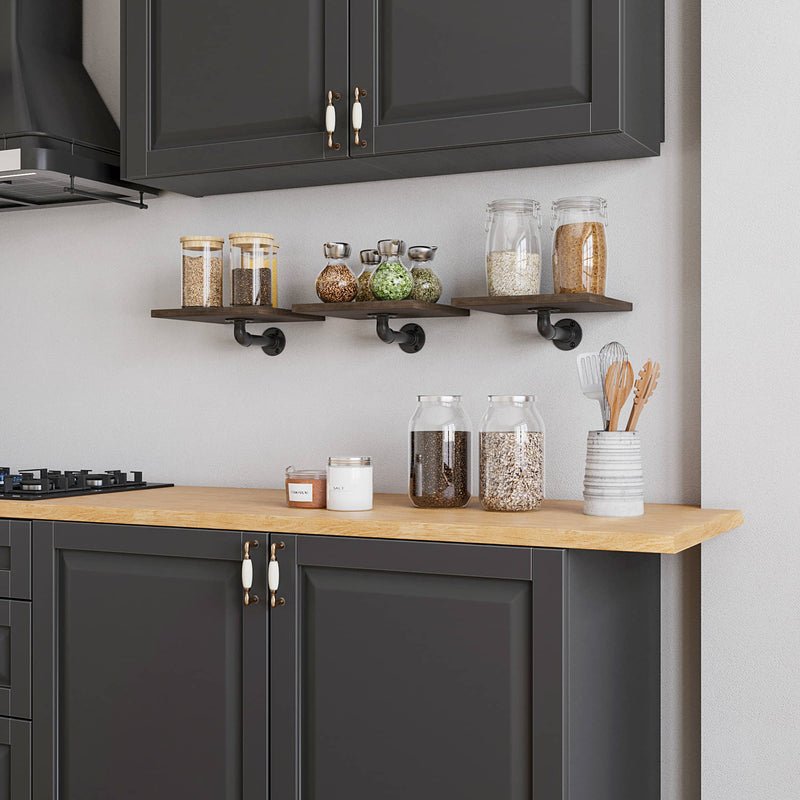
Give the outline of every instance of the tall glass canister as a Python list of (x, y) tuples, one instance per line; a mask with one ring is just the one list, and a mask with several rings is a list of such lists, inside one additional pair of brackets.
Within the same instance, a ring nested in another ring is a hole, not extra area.
[(501, 199), (487, 204), (486, 230), (487, 234), (486, 255), (488, 294), (492, 296), (506, 296), (538, 294), (540, 290), (541, 262), (540, 230), (541, 226), (540, 206), (537, 201), (529, 199)]
[(480, 500), (486, 511), (528, 511), (538, 509), (544, 499), (545, 490), (544, 475), (544, 423), (535, 406), (535, 395), (490, 395), (488, 408), (481, 421), (479, 439), (479, 468)]
[(461, 404), (461, 395), (430, 396), (422, 395), (418, 397), (418, 406), (409, 424), (410, 442), (410, 468), (409, 497), (414, 505), (421, 508), (451, 508), (465, 506), (470, 498), (469, 485), (471, 424)]
[(182, 307), (219, 307), (223, 305), (223, 248), (224, 240), (220, 237), (196, 235), (181, 237), (182, 275)]
[(608, 223), (607, 201), (600, 197), (567, 197), (553, 202), (551, 224), (553, 232), (553, 264), (554, 292), (559, 293), (588, 293), (601, 295), (605, 294), (607, 259), (606, 228)]
[(272, 306), (273, 237), (269, 234), (261, 233), (234, 233), (229, 235), (230, 248), (231, 286), (231, 306)]

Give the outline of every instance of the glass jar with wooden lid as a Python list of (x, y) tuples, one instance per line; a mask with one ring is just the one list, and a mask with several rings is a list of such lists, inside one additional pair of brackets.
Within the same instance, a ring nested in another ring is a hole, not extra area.
[(230, 247), (231, 295), (231, 306), (264, 306), (273, 305), (273, 250), (274, 238), (271, 234), (261, 233), (231, 233), (229, 237)]
[(219, 307), (223, 305), (223, 251), (224, 239), (220, 237), (197, 235), (180, 237), (182, 264), (182, 307)]

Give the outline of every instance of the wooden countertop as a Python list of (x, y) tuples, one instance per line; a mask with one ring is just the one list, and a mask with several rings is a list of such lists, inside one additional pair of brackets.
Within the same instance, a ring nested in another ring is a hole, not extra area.
[(0, 517), (7, 518), (149, 525), (160, 526), (435, 541), (661, 553), (677, 553), (743, 524), (741, 511), (704, 509), (682, 505), (646, 504), (644, 516), (629, 518), (603, 518), (582, 515), (582, 501), (547, 501), (539, 511), (515, 513), (484, 512), (475, 498), (465, 509), (426, 510), (413, 508), (405, 495), (377, 494), (372, 512), (340, 512), (286, 508), (283, 490), (188, 487), (176, 487), (32, 502), (0, 500)]

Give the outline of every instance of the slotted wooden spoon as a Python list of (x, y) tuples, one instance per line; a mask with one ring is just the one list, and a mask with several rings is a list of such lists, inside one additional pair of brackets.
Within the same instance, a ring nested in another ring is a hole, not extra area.
[(615, 361), (608, 370), (605, 378), (604, 387), (610, 410), (608, 431), (616, 431), (620, 413), (632, 390), (634, 383), (634, 377), (632, 368), (629, 362)]
[(660, 376), (660, 364), (649, 359), (639, 373), (639, 376), (635, 383), (633, 407), (626, 427), (626, 431), (634, 431), (644, 406), (652, 395), (657, 385), (658, 379)]

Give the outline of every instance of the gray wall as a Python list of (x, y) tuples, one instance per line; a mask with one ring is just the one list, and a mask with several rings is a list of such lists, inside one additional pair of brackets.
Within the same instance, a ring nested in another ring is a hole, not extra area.
[[(332, 320), (322, 324), (285, 326), (288, 348), (275, 360), (236, 345), (228, 328), (149, 319), (149, 308), (179, 305), (178, 236), (194, 233), (226, 235), (235, 230), (267, 230), (282, 244), (279, 294), (282, 304), (314, 300), (313, 280), (323, 265), (321, 243), (329, 238), (352, 242), (356, 251), (388, 235), (440, 246), (436, 264), (445, 283), (445, 297), (483, 293), (484, 204), (498, 197), (533, 196), (546, 207), (559, 196), (599, 193), (608, 199), (611, 219), (608, 294), (635, 302), (633, 314), (584, 316), (584, 352), (617, 338), (627, 345), (635, 364), (652, 356), (662, 361), (662, 381), (643, 418), (648, 501), (698, 502), (700, 481), (699, 358), (699, 0), (675, 0), (667, 11), (667, 140), (660, 158), (195, 199), (172, 196), (157, 198), (147, 212), (100, 205), (0, 215), (5, 277), (0, 309), (8, 331), (35, 330), (3, 360), (13, 393), (14, 419), (2, 425), (3, 452), (18, 465), (61, 464), (145, 469), (151, 477), (186, 484), (279, 487), (285, 465), (320, 466), (331, 453), (368, 453), (375, 457), (377, 490), (401, 492), (406, 488), (406, 427), (418, 393), (463, 392), (469, 414), (477, 426), (489, 392), (537, 393), (547, 426), (548, 493), (551, 497), (580, 498), (586, 430), (597, 426), (596, 405), (580, 396), (573, 358), (537, 337), (533, 320), (476, 314), (467, 320), (425, 322), (428, 344), (414, 357), (378, 342), (371, 324)], [(697, 796), (697, 557), (664, 559), (664, 800), (694, 800)], [(86, 0), (85, 61), (110, 107), (118, 114), (118, 7), (106, 0)], [(545, 219), (544, 264), (550, 260), (549, 222)]]
[[(702, 30), (702, 499), (705, 506), (744, 508), (745, 527), (702, 546), (702, 784), (704, 800), (743, 798), (794, 800), (800, 796), (800, 682), (797, 677), (800, 658), (800, 545), (796, 508), (800, 443), (796, 412), (800, 370), (795, 352), (800, 335), (800, 271), (798, 267), (795, 210), (800, 173), (797, 149), (800, 134), (797, 31), (800, 27), (800, 5), (794, 0), (780, 0), (759, 4), (704, 0)], [(746, 58), (735, 54), (746, 41)]]

